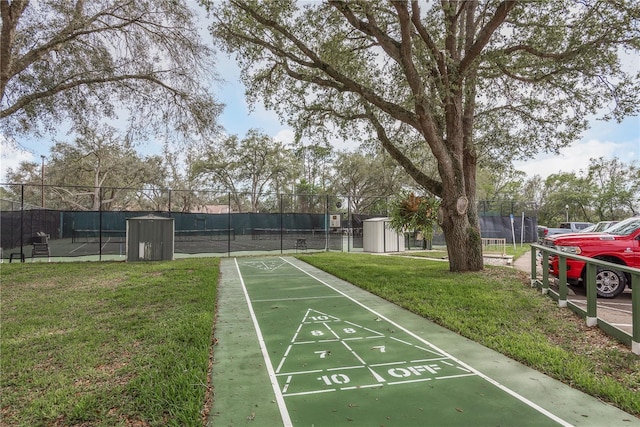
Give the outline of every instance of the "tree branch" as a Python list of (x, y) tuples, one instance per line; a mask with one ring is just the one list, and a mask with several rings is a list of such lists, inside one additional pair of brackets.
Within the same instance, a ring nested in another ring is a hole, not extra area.
[(505, 0), (496, 9), (493, 15), (489, 21), (480, 31), (475, 41), (471, 47), (466, 50), (465, 55), (460, 62), (459, 69), (460, 74), (466, 73), (469, 68), (482, 52), (495, 31), (504, 21), (512, 9), (516, 6), (517, 2), (513, 0)]
[[(342, 14), (353, 27), (361, 32), (374, 38), (388, 55), (399, 63), (401, 62), (400, 55), (401, 44), (395, 40), (386, 33), (381, 30), (377, 25), (358, 19), (350, 8), (348, 3), (343, 1), (330, 0), (329, 3), (331, 5)], [(372, 18), (370, 17), (370, 22)]]
[(341, 91), (355, 93), (378, 107), (393, 117), (413, 127), (419, 126), (415, 116), (409, 111), (392, 102), (388, 102), (371, 89), (348, 77), (334, 68), (331, 64), (324, 61), (313, 51), (287, 29), (275, 21), (266, 18), (242, 2), (234, 1), (234, 4), (252, 16), (255, 20), (282, 35), (307, 57), (311, 61), (305, 61), (286, 53), (272, 44), (256, 37), (248, 37), (232, 32), (230, 27), (225, 26), (230, 33), (247, 41), (258, 44), (268, 49), (277, 56), (292, 59), (297, 63), (307, 68), (316, 69), (331, 77), (338, 85), (327, 80), (297, 72), (286, 66), (285, 71), (292, 77)]
[(114, 16), (112, 13), (103, 11), (83, 20), (82, 12), (84, 1), (78, 1), (73, 18), (70, 23), (58, 32), (55, 35), (51, 40), (31, 50), (18, 61), (12, 62), (9, 78), (13, 77), (26, 69), (45, 55), (53, 50), (57, 49), (65, 44), (82, 36), (110, 31), (117, 30), (127, 27), (139, 21), (142, 15), (131, 18), (116, 17), (122, 21), (119, 25), (108, 25), (96, 28), (88, 28), (90, 24), (94, 23), (104, 16)]
[(157, 85), (167, 90), (175, 95), (186, 96), (184, 93), (175, 89), (156, 78), (150, 75), (133, 74), (124, 75), (109, 77), (86, 79), (80, 79), (63, 84), (59, 84), (46, 90), (23, 96), (10, 106), (4, 110), (0, 110), (0, 118), (8, 117), (31, 103), (31, 102), (51, 96), (63, 91), (86, 85), (99, 84), (132, 80), (138, 80), (147, 81)]
[(388, 136), (384, 127), (379, 121), (369, 106), (365, 106), (367, 112), (366, 117), (373, 126), (376, 132), (378, 138), (384, 148), (413, 179), (434, 195), (442, 196), (443, 190), (442, 182), (433, 179), (424, 173), (400, 150), (392, 143)]
[(2, 26), (0, 32), (0, 100), (4, 99), (5, 90), (11, 75), (12, 60), (11, 59), (11, 50), (15, 37), (15, 32), (20, 18), (28, 4), (28, 0), (16, 0), (11, 3), (7, 0), (0, 0), (0, 14), (2, 21)]
[(420, 9), (418, 0), (412, 0), (412, 9), (411, 20), (414, 27), (425, 44), (431, 53), (431, 55), (437, 67), (432, 69), (432, 76), (438, 76), (444, 86), (447, 87), (447, 71), (443, 54), (442, 54), (422, 23), (420, 15)]

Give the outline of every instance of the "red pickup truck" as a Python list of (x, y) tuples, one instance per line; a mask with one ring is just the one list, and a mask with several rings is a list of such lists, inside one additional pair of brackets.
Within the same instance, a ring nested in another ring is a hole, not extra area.
[[(601, 233), (574, 233), (549, 236), (544, 239), (543, 244), (548, 247), (571, 254), (576, 254), (634, 268), (640, 268), (640, 216), (636, 216), (620, 222)], [(623, 292), (626, 286), (631, 287), (631, 278), (629, 274), (618, 270), (604, 267), (598, 267), (596, 275), (596, 284), (598, 296), (609, 298), (615, 297)], [(570, 284), (578, 284), (585, 281), (586, 274), (585, 262), (567, 258), (567, 279)], [(553, 276), (558, 276), (558, 256), (549, 256), (550, 272)]]

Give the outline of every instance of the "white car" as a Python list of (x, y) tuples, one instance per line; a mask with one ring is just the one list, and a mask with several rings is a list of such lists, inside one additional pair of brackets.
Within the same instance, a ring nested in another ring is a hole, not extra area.
[(583, 233), (588, 232), (601, 232), (605, 231), (610, 227), (615, 224), (619, 222), (617, 221), (601, 221), (599, 222), (579, 231), (579, 232)]

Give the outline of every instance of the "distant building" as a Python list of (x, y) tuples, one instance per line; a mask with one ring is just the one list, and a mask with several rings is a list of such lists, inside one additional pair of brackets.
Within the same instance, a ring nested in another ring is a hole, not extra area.
[(199, 206), (194, 208), (191, 212), (194, 213), (217, 214), (227, 214), (231, 212), (229, 205), (205, 205), (203, 206)]

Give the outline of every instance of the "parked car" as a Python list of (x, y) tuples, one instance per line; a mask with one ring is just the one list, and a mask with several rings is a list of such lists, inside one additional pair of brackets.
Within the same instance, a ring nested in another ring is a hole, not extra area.
[(545, 237), (554, 235), (558, 234), (573, 233), (579, 232), (584, 229), (595, 224), (588, 222), (561, 222), (559, 228), (551, 228), (544, 226), (538, 226), (538, 241), (542, 242)]
[(597, 223), (586, 228), (582, 230), (580, 230), (581, 233), (590, 232), (600, 232), (604, 231), (613, 225), (617, 224), (620, 221), (601, 221)]
[[(546, 246), (568, 254), (575, 254), (626, 266), (634, 268), (640, 268), (640, 217), (636, 216), (620, 222), (599, 233), (579, 233), (554, 235), (545, 238), (543, 244)], [(631, 278), (629, 274), (621, 271), (606, 267), (598, 267), (596, 274), (596, 286), (598, 296), (609, 298), (617, 296), (623, 292), (627, 286), (631, 287)], [(567, 258), (567, 281), (571, 284), (577, 284), (584, 283), (586, 276), (586, 262)], [(559, 265), (558, 256), (549, 256), (550, 273), (557, 277)]]

